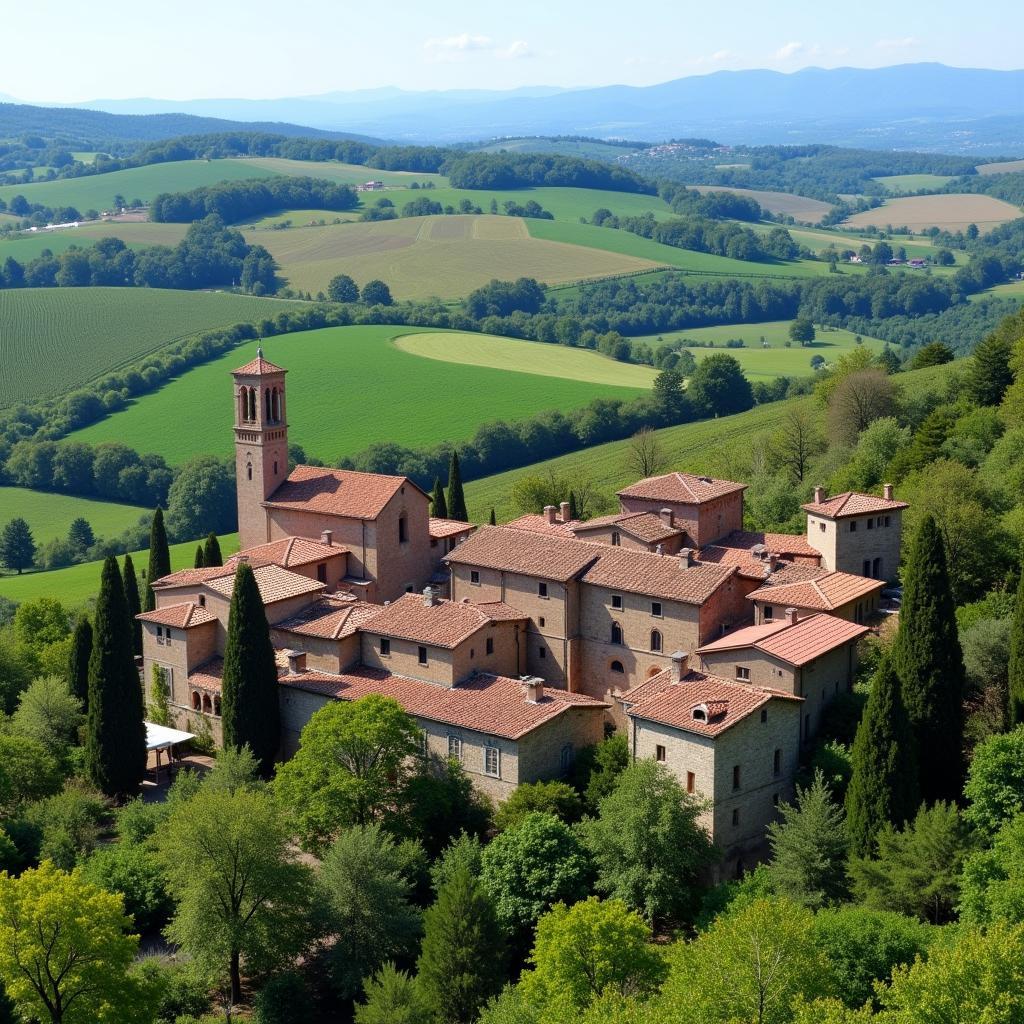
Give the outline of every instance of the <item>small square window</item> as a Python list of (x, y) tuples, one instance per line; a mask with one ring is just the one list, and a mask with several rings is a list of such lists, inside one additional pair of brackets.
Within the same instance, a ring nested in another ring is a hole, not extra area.
[(493, 637), (487, 637), (485, 643), (485, 649), (487, 655), (492, 655), (494, 652), (494, 641)]
[(891, 523), (891, 521), (890, 516), (885, 516), (884, 519), (884, 525), (885, 527), (889, 527)]
[(874, 526), (874, 518), (868, 518), (866, 522), (866, 527), (868, 530), (872, 530)]
[(423, 646), (418, 646), (418, 663), (425, 666), (428, 662), (427, 655), (427, 647)]
[(659, 762), (666, 762), (666, 746), (658, 744), (660, 745), (656, 745), (656, 760)]
[(750, 671), (748, 667), (742, 666), (736, 666), (736, 679), (740, 680), (749, 681), (750, 677)]
[(538, 596), (542, 598), (548, 598), (548, 586), (547, 582), (538, 582)]
[(200, 607), (206, 607), (206, 595), (199, 595), (198, 603)]
[(820, 522), (822, 523), (819, 523), (819, 528), (820, 532), (825, 532), (826, 530), (826, 525), (824, 522)]
[(774, 610), (772, 605), (766, 605), (763, 610), (763, 618), (764, 622), (772, 622), (773, 620)]
[(546, 658), (546, 649), (543, 645), (538, 648), (538, 657), (542, 660)]
[(390, 656), (390, 638), (385, 637), (381, 637), (380, 642), (380, 654), (383, 656)]
[(732, 812), (732, 825), (735, 827), (739, 826), (740, 822), (740, 812), (739, 808), (734, 808)]
[(853, 519), (850, 523), (849, 532), (856, 532), (857, 528), (857, 521)]
[(545, 617), (541, 616), (538, 619), (538, 624), (540, 628), (544, 628), (546, 622)]
[(457, 760), (461, 762), (462, 758), (462, 740), (459, 736), (448, 735), (448, 758)]
[(489, 746), (484, 749), (484, 771), (487, 776), (496, 777), (500, 777), (500, 752), (497, 747)]
[(662, 617), (662, 606), (661, 602), (652, 602), (651, 607), (651, 612), (652, 616), (657, 617)]
[(613, 594), (611, 597), (611, 607), (614, 609), (622, 609), (623, 605), (623, 600), (621, 595)]
[(163, 627), (158, 624), (156, 631), (157, 637), (162, 638), (163, 636)]
[(692, 794), (695, 792), (695, 773), (689, 770), (686, 774), (686, 789), (687, 793)]
[(327, 582), (327, 568), (326, 563), (321, 563), (317, 565), (317, 578), (318, 582), (326, 584)]
[(479, 571), (475, 570), (471, 570), (470, 575), (470, 581), (471, 585), (480, 585), (480, 576)]

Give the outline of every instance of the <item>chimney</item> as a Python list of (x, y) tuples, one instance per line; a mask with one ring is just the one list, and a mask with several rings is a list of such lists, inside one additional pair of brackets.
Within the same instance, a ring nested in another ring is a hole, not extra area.
[(883, 485), (883, 496), (885, 500), (893, 501), (894, 493), (894, 489), (892, 483), (887, 483)]
[(769, 574), (777, 569), (778, 557), (776, 553), (769, 553), (767, 561)]
[(288, 668), (289, 674), (293, 675), (301, 673), (306, 669), (306, 652), (291, 650), (287, 652)]
[(814, 488), (814, 503), (822, 503), (825, 499), (825, 489), (819, 485)]
[(786, 623), (789, 625), (795, 625), (798, 621), (798, 609), (791, 607), (785, 609), (784, 615)]
[(544, 698), (544, 681), (540, 677), (530, 676), (524, 679), (526, 699), (527, 702), (537, 704)]
[(672, 655), (671, 681), (674, 683), (680, 683), (688, 668), (688, 660), (689, 656), (687, 652), (677, 650)]
[(424, 606), (428, 607), (432, 607), (438, 604), (438, 597), (436, 592), (432, 587), (428, 586), (423, 591), (423, 596)]
[(560, 516), (563, 523), (571, 522), (570, 515), (570, 503), (566, 501), (560, 502)]
[(248, 554), (240, 553), (236, 556), (237, 563), (249, 563), (249, 558)]
[(556, 520), (556, 507), (552, 505), (548, 505), (544, 507), (543, 513), (548, 524), (554, 524)]
[(669, 528), (674, 528), (674, 513), (672, 509), (666, 508), (662, 508), (659, 513), (661, 519), (664, 525)]
[(689, 568), (693, 566), (693, 548), (686, 547), (679, 550), (679, 560), (682, 568)]
[(321, 543), (325, 546), (332, 547), (332, 530), (326, 529), (321, 532)]

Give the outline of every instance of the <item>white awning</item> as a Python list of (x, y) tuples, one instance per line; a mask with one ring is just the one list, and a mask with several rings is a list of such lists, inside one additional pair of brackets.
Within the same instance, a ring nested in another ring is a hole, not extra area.
[(145, 723), (146, 730), (147, 750), (163, 749), (178, 743), (184, 742), (194, 738), (194, 734), (171, 728), (147, 721)]

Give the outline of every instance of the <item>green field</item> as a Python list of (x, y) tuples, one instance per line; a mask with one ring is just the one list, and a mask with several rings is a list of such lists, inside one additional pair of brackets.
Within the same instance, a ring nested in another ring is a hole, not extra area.
[[(294, 209), (268, 215), (248, 226), (258, 230), (269, 229), (281, 230), (314, 226), (321, 226), (318, 222), (322, 221), (329, 225), (336, 221), (347, 222), (359, 220), (359, 215), (357, 211), (338, 211), (307, 209)], [(280, 228), (275, 226), (286, 224), (288, 228)]]
[(372, 180), (383, 182), (386, 186), (407, 187), (413, 182), (421, 184), (430, 182), (438, 186), (447, 186), (447, 178), (439, 174), (426, 172), (388, 171), (364, 166), (330, 161), (307, 161), (273, 157), (244, 158), (246, 163), (274, 175), (319, 178), (352, 185), (360, 184)]
[(586, 159), (605, 159), (613, 161), (631, 151), (622, 147), (594, 140), (557, 139), (523, 137), (519, 138), (502, 139), (476, 148), (473, 152), (497, 153), (503, 152), (571, 155)]
[[(873, 245), (879, 240), (877, 235), (873, 237), (862, 232), (840, 231), (821, 228), (800, 228), (787, 226), (788, 231), (794, 241), (819, 254), (831, 246), (839, 250), (847, 249), (858, 250), (864, 244)], [(938, 249), (927, 240), (922, 240), (913, 236), (892, 234), (886, 236), (894, 248), (901, 246), (906, 250), (908, 258), (934, 256)], [(757, 233), (765, 235), (778, 225), (768, 222), (748, 225)], [(966, 253), (954, 251), (953, 255), (958, 264), (967, 262)]]
[[(713, 342), (716, 348), (693, 347), (691, 351), (698, 360), (717, 352), (724, 352), (737, 359), (749, 379), (769, 380), (781, 376), (795, 377), (812, 375), (810, 360), (817, 354), (830, 363), (856, 347), (855, 334), (843, 329), (817, 329), (817, 337), (812, 346), (804, 348), (794, 344), (788, 348), (790, 321), (775, 321), (756, 324), (738, 324), (689, 329), (640, 338), (653, 346), (680, 339), (696, 342)], [(862, 338), (863, 344), (872, 351), (881, 351), (885, 342), (872, 338)], [(726, 341), (740, 339), (746, 343), (744, 348), (726, 348)], [(762, 336), (769, 347), (761, 347)]]
[(761, 207), (771, 213), (792, 216), (795, 220), (813, 224), (818, 222), (834, 207), (830, 203), (786, 192), (708, 185), (694, 185), (690, 187), (703, 193), (721, 191), (726, 191), (750, 198), (758, 202)]
[(23, 195), (29, 202), (52, 206), (73, 206), (83, 213), (89, 209), (104, 210), (112, 207), (114, 195), (120, 194), (127, 200), (140, 199), (146, 203), (161, 192), (184, 191), (226, 180), (238, 180), (273, 176), (275, 172), (260, 166), (254, 161), (225, 159), (167, 162), (106, 173), (39, 183), (0, 186), (0, 197), (9, 202), (14, 195)]
[(893, 194), (908, 194), (923, 190), (940, 188), (953, 178), (950, 176), (924, 173), (914, 174), (893, 175), (877, 177), (873, 179), (883, 185), (886, 190)]
[(278, 231), (246, 231), (247, 240), (266, 246), (281, 267), (281, 274), (291, 286), (314, 294), (326, 289), (331, 278), (343, 272), (350, 275), (361, 285), (374, 278), (384, 279), (397, 299), (458, 298), (496, 278), (511, 279), (526, 275), (551, 284), (629, 273), (652, 268), (656, 265), (642, 257), (534, 238), (521, 218), (485, 215), (481, 216), (432, 216)]
[[(389, 442), (420, 449), (443, 441), (460, 441), (471, 436), (479, 425), (501, 419), (520, 420), (547, 409), (571, 409), (599, 396), (630, 398), (643, 392), (637, 388), (616, 387), (474, 366), (458, 366), (401, 352), (390, 342), (396, 335), (414, 333), (414, 328), (391, 326), (330, 328), (278, 337), (263, 342), (267, 357), (289, 369), (288, 409), (292, 440), (302, 445), (308, 455), (332, 462), (374, 443)], [(191, 371), (108, 418), (70, 436), (91, 443), (120, 439), (142, 452), (157, 452), (174, 464), (200, 453), (231, 453), (233, 405), (229, 372), (255, 356), (255, 341)]]
[(138, 222), (104, 221), (84, 222), (80, 227), (30, 233), (21, 233), (0, 240), (0, 262), (10, 257), (25, 265), (46, 250), (59, 254), (74, 246), (85, 248), (92, 246), (99, 239), (111, 237), (122, 239), (130, 249), (139, 249), (156, 244), (173, 246), (183, 239), (189, 226), (185, 224)]
[(38, 546), (57, 538), (65, 538), (71, 522), (78, 517), (83, 517), (90, 523), (97, 538), (114, 537), (137, 522), (140, 517), (147, 514), (147, 510), (136, 506), (53, 493), (44, 493), (18, 487), (0, 486), (0, 528), (12, 518), (21, 517), (28, 522)]
[(465, 332), (432, 332), (401, 335), (395, 339), (395, 345), (404, 352), (423, 357), (450, 363), (487, 367), (615, 386), (651, 387), (658, 371), (646, 365), (624, 363), (590, 350), (490, 335)]
[[(95, 597), (98, 591), (103, 562), (95, 561), (53, 571), (0, 576), (0, 596), (20, 603), (40, 597), (56, 597), (69, 609), (85, 604)], [(170, 546), (171, 566), (174, 571), (191, 567), (194, 561), (196, 542), (191, 541)], [(237, 534), (219, 536), (222, 554), (227, 557), (238, 550)], [(131, 552), (137, 573), (143, 574), (148, 563), (148, 551)]]
[(135, 288), (104, 288), (0, 289), (0, 406), (63, 394), (189, 334), (245, 321), (257, 321), (295, 306), (285, 301), (232, 294)]

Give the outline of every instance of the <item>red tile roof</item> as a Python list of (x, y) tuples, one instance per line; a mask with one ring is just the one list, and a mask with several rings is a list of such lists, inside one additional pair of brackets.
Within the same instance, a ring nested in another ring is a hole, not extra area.
[(209, 659), (195, 668), (187, 677), (188, 686), (214, 693), (221, 693), (223, 668), (223, 660), (220, 656)]
[(560, 516), (556, 514), (554, 522), (549, 522), (544, 514), (527, 514), (503, 524), (507, 528), (515, 529), (570, 539), (575, 537), (574, 529), (580, 525), (579, 521), (563, 521)]
[(731, 567), (699, 564), (684, 568), (681, 559), (674, 555), (659, 555), (651, 552), (631, 550), (619, 547), (600, 546), (600, 556), (582, 577), (585, 583), (614, 590), (619, 590), (691, 604), (703, 604), (736, 571)]
[(536, 703), (527, 701), (523, 682), (507, 677), (478, 673), (468, 680), (450, 688), (369, 668), (359, 668), (339, 675), (310, 671), (289, 674), (286, 669), (279, 676), (279, 683), (335, 699), (356, 700), (369, 694), (381, 694), (394, 698), (409, 715), (490, 735), (516, 740), (574, 707), (602, 710), (608, 707), (606, 703), (584, 695), (546, 687), (542, 699)]
[(658, 514), (650, 512), (631, 512), (600, 517), (574, 525), (573, 529), (576, 535), (583, 535), (581, 539), (587, 540), (586, 534), (589, 530), (614, 526), (645, 543), (657, 543), (683, 534), (685, 531), (680, 526), (667, 526)]
[[(479, 605), (441, 600), (428, 605), (425, 598), (418, 594), (407, 594), (379, 610), (361, 625), (362, 631), (407, 640), (415, 643), (452, 649), (495, 620)], [(495, 614), (506, 620), (511, 617), (509, 606), (499, 603)]]
[(186, 629), (217, 621), (217, 617), (205, 608), (193, 603), (185, 602), (156, 608), (152, 611), (140, 613), (135, 616), (140, 621)]
[(402, 487), (408, 487), (425, 494), (418, 486), (406, 477), (305, 466), (297, 466), (264, 504), (270, 507), (289, 509), (366, 520), (376, 519), (388, 503)]
[(819, 614), (799, 620), (795, 625), (786, 621), (767, 623), (742, 628), (696, 650), (698, 654), (740, 649), (751, 647), (798, 667), (808, 663), (828, 652), (858, 639), (868, 632), (868, 628), (827, 614)]
[(575, 540), (551, 536), (526, 530), (502, 526), (480, 528), (444, 558), (445, 562), (452, 564), (500, 570), (539, 578), (564, 582), (577, 576), (606, 549), (602, 546), (582, 543)]
[(812, 558), (820, 561), (821, 552), (810, 545), (805, 536), (755, 531), (735, 531), (716, 542), (717, 546), (749, 550), (757, 545), (761, 545), (767, 553), (782, 556), (791, 556)]
[(749, 600), (823, 611), (832, 611), (866, 595), (882, 590), (886, 582), (837, 571), (825, 573), (814, 579), (792, 582), (775, 582), (773, 576), (766, 579), (766, 585), (748, 595)]
[(241, 556), (245, 556), (251, 565), (264, 564), (274, 564), (287, 568), (304, 566), (330, 558), (346, 555), (349, 549), (341, 545), (327, 545), (316, 539), (292, 536), (248, 548), (226, 560), (225, 567), (236, 568)]
[[(733, 682), (692, 670), (686, 673), (678, 683), (671, 683), (671, 670), (666, 670), (623, 696), (628, 715), (700, 735), (716, 737), (774, 699), (797, 701), (803, 700), (790, 694)], [(705, 713), (704, 718), (694, 718), (694, 712), (699, 709)]]
[(380, 605), (373, 604), (350, 597), (343, 597), (336, 595), (325, 595), (298, 614), (276, 624), (271, 628), (299, 635), (331, 640), (339, 640), (353, 635), (363, 623), (380, 611)]
[[(283, 568), (277, 565), (269, 563), (265, 565), (255, 566), (253, 570), (261, 598), (265, 605), (291, 598), (325, 591), (325, 584)], [(206, 587), (230, 598), (233, 592), (236, 577), (232, 568), (225, 574), (206, 582)]]
[(473, 602), (474, 606), (484, 613), (494, 621), (521, 621), (530, 618), (524, 612), (501, 601), (491, 601), (489, 602)]
[(848, 491), (825, 499), (821, 502), (813, 502), (802, 505), (802, 509), (810, 513), (834, 519), (872, 513), (899, 510), (909, 507), (908, 503), (884, 498), (864, 493)]
[(745, 578), (761, 581), (794, 582), (818, 578), (828, 571), (817, 565), (781, 559), (776, 562), (776, 568), (770, 572), (768, 561), (746, 549), (720, 546), (716, 544), (706, 546), (700, 550), (697, 558), (697, 562), (723, 566), (735, 566), (739, 574)]
[(434, 539), (441, 539), (476, 529), (474, 524), (444, 518), (430, 517), (429, 522), (429, 536)]
[(692, 504), (698, 504), (712, 500), (734, 492), (745, 490), (748, 485), (726, 480), (715, 480), (708, 477), (678, 472), (647, 478), (617, 492), (618, 496)]
[(151, 583), (154, 589), (183, 587), (197, 585), (233, 573), (233, 569), (221, 566), (195, 569), (186, 569), (171, 573)]
[(287, 373), (285, 369), (272, 363), (264, 358), (262, 353), (262, 349), (258, 349), (256, 357), (245, 365), (233, 371), (233, 375), (257, 375)]

